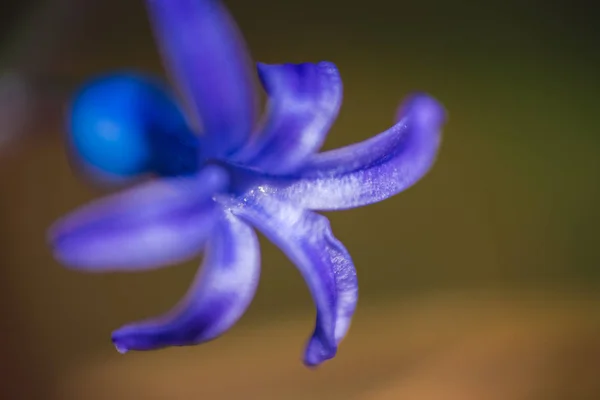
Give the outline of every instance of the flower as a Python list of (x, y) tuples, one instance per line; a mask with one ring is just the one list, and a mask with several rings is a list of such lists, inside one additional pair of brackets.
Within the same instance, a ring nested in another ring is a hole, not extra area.
[(437, 101), (425, 94), (415, 94), (405, 101), (392, 128), (364, 142), (332, 151), (318, 152), (339, 109), (342, 98), (342, 84), (337, 68), (330, 62), (272, 65), (258, 64), (258, 76), (268, 96), (268, 108), (263, 125), (256, 129), (256, 101), (243, 42), (224, 7), (216, 0), (146, 0), (151, 20), (165, 63), (184, 102), (186, 114), (160, 82), (142, 75), (123, 73), (101, 77), (84, 86), (74, 100), (70, 115), (70, 143), (77, 161), (91, 176), (125, 180), (151, 173), (156, 178), (88, 205), (58, 221), (50, 230), (50, 239), (56, 259), (72, 269), (93, 272), (145, 270), (182, 262), (205, 250), (203, 265), (188, 294), (175, 309), (165, 316), (124, 326), (113, 333), (112, 339), (119, 352), (198, 344), (218, 337), (239, 320), (254, 296), (259, 276), (259, 247), (254, 228), (278, 245), (299, 269), (309, 287), (317, 309), (316, 327), (305, 351), (304, 362), (311, 367), (333, 357), (347, 331), (356, 306), (358, 289), (355, 269), (349, 253), (331, 231), (329, 221), (315, 210), (341, 210), (377, 202), (399, 193), (418, 181), (433, 165), (439, 145), (446, 112)]

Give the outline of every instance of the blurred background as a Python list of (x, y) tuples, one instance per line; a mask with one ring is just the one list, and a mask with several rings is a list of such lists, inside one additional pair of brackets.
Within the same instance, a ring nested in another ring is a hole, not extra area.
[(229, 0), (225, 2), (241, 28), (255, 60), (270, 63), (330, 60), (338, 65), (345, 83), (345, 103), (325, 147), (332, 148), (363, 140), (389, 127), (400, 99), (415, 90), (428, 91), (446, 105), (450, 117), (438, 163), (427, 177), (412, 189), (382, 203), (329, 215), (335, 232), (353, 255), (360, 279), (361, 298), (354, 324), (337, 357), (314, 372), (301, 366), (300, 354), (313, 325), (312, 301), (299, 274), (277, 248), (263, 239), (263, 274), (257, 298), (238, 326), (219, 340), (198, 347), (119, 355), (110, 343), (110, 332), (121, 324), (165, 312), (184, 294), (200, 262), (138, 274), (87, 275), (66, 270), (53, 260), (45, 240), (45, 230), (56, 218), (105, 192), (80, 181), (68, 166), (62, 135), (64, 109), (73, 90), (87, 78), (107, 70), (131, 68), (163, 74), (142, 1), (94, 0), (3, 1), (0, 29), (0, 351), (0, 399), (246, 399), (583, 400), (600, 398), (600, 241), (598, 237), (600, 193), (600, 133), (597, 126), (600, 56), (597, 11), (580, 1), (419, 1), (371, 0), (367, 3), (336, 0), (305, 0), (301, 2)]

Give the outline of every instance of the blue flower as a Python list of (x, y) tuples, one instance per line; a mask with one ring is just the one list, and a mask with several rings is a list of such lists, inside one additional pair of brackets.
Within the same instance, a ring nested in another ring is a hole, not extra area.
[(182, 262), (205, 251), (204, 262), (188, 295), (166, 316), (124, 326), (113, 333), (112, 339), (119, 352), (196, 344), (219, 337), (241, 317), (254, 296), (259, 278), (260, 254), (255, 228), (276, 244), (295, 263), (309, 287), (317, 309), (316, 327), (304, 355), (306, 365), (317, 365), (334, 356), (349, 327), (356, 306), (358, 289), (355, 269), (349, 253), (331, 231), (329, 221), (315, 210), (340, 210), (374, 203), (399, 193), (418, 181), (431, 168), (438, 150), (446, 112), (438, 102), (425, 94), (413, 95), (405, 101), (392, 128), (368, 140), (340, 149), (318, 153), (342, 101), (342, 84), (337, 68), (330, 62), (274, 65), (258, 64), (258, 76), (269, 98), (264, 122), (256, 127), (256, 100), (246, 50), (232, 20), (220, 2), (213, 0), (146, 0), (150, 17), (164, 60), (184, 106), (180, 107), (171, 93), (157, 80), (140, 75), (123, 73), (101, 77), (84, 86), (74, 100), (70, 114), (69, 141), (75, 160), (90, 176), (126, 180), (151, 174), (155, 178), (89, 205), (61, 219), (50, 229), (50, 239), (56, 259), (72, 269), (93, 272), (145, 270)]

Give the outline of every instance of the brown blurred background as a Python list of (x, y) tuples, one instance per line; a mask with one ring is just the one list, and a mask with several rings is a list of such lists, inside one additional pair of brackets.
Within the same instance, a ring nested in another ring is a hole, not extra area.
[(122, 356), (111, 347), (110, 332), (120, 324), (164, 312), (183, 295), (199, 263), (139, 274), (88, 275), (65, 270), (51, 258), (44, 232), (54, 219), (103, 192), (78, 180), (68, 166), (61, 136), (62, 110), (72, 90), (87, 77), (111, 69), (133, 68), (163, 73), (141, 1), (91, 0), (3, 1), (9, 8), (0, 17), (2, 77), (16, 88), (3, 97), (0, 79), (0, 134), (13, 139), (0, 142), (0, 399), (397, 399), (422, 400), (600, 399), (600, 243), (598, 236), (600, 193), (600, 138), (597, 124), (600, 56), (597, 12), (588, 5), (561, 0), (553, 3), (513, 1), (371, 1), (311, 0), (292, 2), (269, 0), (230, 0), (225, 2), (240, 25), (255, 60), (271, 63), (329, 60), (337, 63), (345, 83), (345, 103), (325, 147), (332, 148), (362, 140), (389, 127), (399, 101), (411, 91), (423, 89), (446, 104), (450, 117), (441, 154), (432, 172), (414, 188), (382, 203), (359, 209), (329, 214), (336, 233), (352, 254), (359, 273), (361, 297), (355, 322), (337, 357), (316, 371), (305, 370), (300, 361), (302, 347), (311, 330), (314, 312), (306, 287), (290, 262), (272, 245), (263, 239), (263, 274), (258, 296), (240, 324), (221, 339), (198, 347)]

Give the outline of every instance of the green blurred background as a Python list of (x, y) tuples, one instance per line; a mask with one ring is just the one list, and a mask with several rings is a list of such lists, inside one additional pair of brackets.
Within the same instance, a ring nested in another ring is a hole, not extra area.
[[(582, 320), (591, 320), (600, 310), (595, 304), (600, 278), (600, 243), (597, 232), (600, 221), (600, 138), (597, 126), (600, 57), (597, 13), (586, 3), (506, 1), (422, 1), (372, 0), (364, 3), (335, 0), (276, 1), (272, 0), (230, 0), (225, 2), (240, 26), (255, 60), (270, 63), (329, 60), (336, 63), (344, 80), (346, 99), (325, 147), (334, 148), (370, 137), (390, 126), (400, 100), (414, 90), (429, 92), (446, 105), (450, 116), (438, 162), (424, 180), (410, 190), (380, 204), (329, 215), (335, 232), (351, 252), (359, 273), (361, 296), (356, 321), (336, 360), (309, 376), (298, 366), (298, 385), (319, 373), (340, 378), (316, 384), (308, 398), (334, 399), (347, 376), (370, 377), (379, 356), (357, 351), (387, 340), (383, 353), (407, 345), (402, 335), (414, 325), (401, 323), (416, 302), (438, 299), (428, 319), (462, 315), (485, 302), (473, 293), (494, 293), (492, 302), (517, 313), (524, 308), (511, 300), (530, 292), (531, 316), (509, 318), (501, 325), (510, 328), (551, 307), (572, 316), (591, 305)], [(187, 399), (209, 384), (229, 380), (219, 393), (202, 397), (225, 399), (270, 398), (257, 388), (234, 394), (235, 378), (224, 370), (208, 376), (191, 372), (211, 365), (206, 356), (223, 350), (234, 363), (256, 366), (258, 387), (275, 387), (266, 379), (283, 364), (298, 365), (304, 336), (311, 332), (312, 302), (299, 274), (279, 250), (263, 239), (263, 273), (259, 292), (248, 313), (229, 336), (198, 348), (169, 350), (147, 354), (117, 355), (110, 342), (110, 331), (123, 323), (164, 312), (182, 296), (196, 271), (198, 261), (179, 267), (137, 274), (86, 275), (64, 269), (53, 260), (45, 240), (45, 230), (56, 218), (104, 192), (81, 182), (69, 168), (61, 136), (62, 111), (71, 90), (92, 75), (114, 69), (132, 68), (163, 73), (141, 1), (79, 0), (78, 10), (60, 26), (71, 29), (54, 52), (47, 46), (56, 27), (26, 22), (29, 15), (54, 2), (14, 1), (14, 11), (2, 12), (3, 68), (32, 70), (39, 94), (50, 93), (40, 111), (27, 114), (29, 129), (0, 154), (0, 311), (0, 366), (3, 370), (0, 399), (111, 398)], [(171, 396), (165, 380), (165, 393), (145, 392), (147, 385), (125, 378), (142, 367), (156, 383), (178, 368), (188, 371), (189, 378), (172, 386), (190, 384), (190, 391)], [(267, 363), (274, 335), (268, 327), (298, 322), (299, 330), (279, 347), (287, 356)], [(253, 356), (226, 351), (263, 326), (266, 333), (253, 338)], [(291, 384), (273, 399), (293, 399)], [(392, 395), (388, 398), (435, 399), (426, 395)], [(600, 386), (588, 389), (588, 399), (600, 399)], [(460, 307), (444, 309), (456, 297), (465, 298)], [(338, 398), (353, 398), (363, 389), (357, 388)], [(584, 354), (600, 347), (593, 339)], [(543, 341), (545, 329), (531, 328)], [(446, 337), (442, 328), (432, 342)], [(497, 315), (484, 306), (481, 315)], [(565, 324), (558, 315), (553, 326)]]

